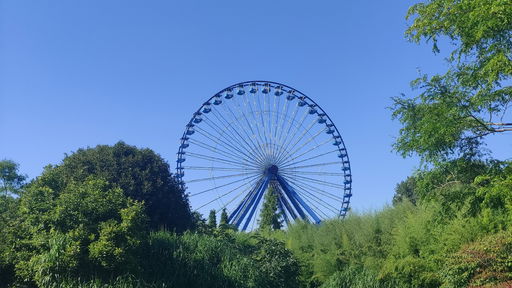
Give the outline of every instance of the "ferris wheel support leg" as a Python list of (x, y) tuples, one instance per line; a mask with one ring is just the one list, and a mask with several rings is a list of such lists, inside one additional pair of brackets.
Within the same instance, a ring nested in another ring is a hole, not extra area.
[(282, 201), (282, 196), (280, 196), (278, 202), (278, 208), (282, 215), (287, 225), (291, 224), (290, 223), (288, 216), (285, 211), (284, 208)]
[(277, 180), (292, 203), (292, 204), (299, 214), (303, 219), (306, 219), (304, 211), (299, 207), (302, 206), (314, 220), (316, 224), (320, 224), (321, 220), (316, 214), (294, 190), (286, 181), (284, 178), (279, 175), (277, 175)]
[(298, 217), (288, 201), (287, 200), (281, 188), (279, 189), (280, 191), (279, 200), (282, 202), (283, 206), (283, 212), (288, 212), (289, 214), (295, 221), (297, 218)]
[[(257, 207), (267, 188), (270, 181), (271, 176), (270, 175), (266, 175), (262, 183), (259, 187), (257, 192), (252, 202), (253, 203), (249, 203), (248, 208), (252, 207), (250, 212), (242, 229), (244, 232), (251, 221), (251, 220), (255, 212)], [(241, 218), (242, 219), (243, 219), (248, 210), (247, 208), (244, 212)], [(254, 200), (255, 198), (256, 200), (255, 202)]]
[(234, 211), (230, 214), (228, 218), (228, 222), (232, 224), (236, 221), (237, 221), (240, 210), (245, 206), (248, 201), (254, 196), (256, 189), (251, 189), (251, 190), (240, 202)]
[[(242, 221), (250, 206), (249, 206), (256, 198), (259, 185), (256, 188), (252, 189), (250, 193), (243, 199), (235, 210), (232, 214), (232, 217), (228, 218), (228, 222), (232, 223), (233, 224), (238, 228), (240, 227)], [(230, 218), (233, 219), (231, 222)]]

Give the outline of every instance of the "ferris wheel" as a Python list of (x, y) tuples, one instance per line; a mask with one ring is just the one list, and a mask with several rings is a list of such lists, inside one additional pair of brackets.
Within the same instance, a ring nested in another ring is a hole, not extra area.
[(242, 230), (253, 230), (257, 225), (265, 193), (271, 189), (277, 196), (277, 209), (282, 222), (287, 225), (299, 220), (318, 223), (325, 219), (345, 217), (349, 209), (352, 179), (349, 157), (343, 140), (337, 128), (325, 111), (312, 99), (295, 89), (280, 83), (265, 81), (249, 81), (232, 85), (215, 94), (202, 104), (189, 121), (182, 136), (177, 154), (176, 178), (183, 189), (187, 191), (193, 209), (205, 215), (211, 210), (220, 211), (226, 208), (229, 222)]

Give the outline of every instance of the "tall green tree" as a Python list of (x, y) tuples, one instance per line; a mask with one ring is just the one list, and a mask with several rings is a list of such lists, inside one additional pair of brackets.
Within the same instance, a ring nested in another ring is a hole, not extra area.
[(278, 210), (278, 197), (275, 189), (271, 185), (266, 192), (264, 199), (260, 216), (259, 225), (259, 229), (266, 230), (278, 230), (282, 228), (281, 215)]
[(216, 212), (213, 208), (212, 210), (210, 210), (208, 221), (208, 226), (213, 229), (217, 227)]
[(150, 225), (153, 230), (163, 228), (180, 232), (192, 227), (192, 217), (187, 197), (177, 183), (170, 171), (169, 165), (160, 156), (150, 149), (142, 149), (119, 142), (113, 146), (99, 145), (94, 148), (80, 149), (74, 153), (65, 157), (60, 165), (46, 167), (44, 172), (32, 185), (49, 188), (57, 193), (64, 190), (71, 183), (84, 181), (91, 176), (105, 180), (109, 183), (118, 187), (123, 191), (124, 195), (134, 200), (144, 203), (146, 213), (150, 220)]
[(414, 20), (406, 32), (406, 36), (410, 41), (418, 43), (424, 40), (431, 43), (434, 52), (439, 53), (443, 44), (452, 48), (447, 59), (448, 69), (446, 73), (430, 77), (425, 74), (412, 82), (412, 86), (420, 91), (419, 95), (411, 98), (404, 95), (393, 98), (394, 104), (392, 108), (394, 118), (403, 124), (393, 148), (404, 156), (416, 154), (428, 162), (437, 162), (456, 157), (473, 158), (479, 156), (479, 149), (486, 135), (512, 132), (512, 120), (506, 110), (512, 100), (512, 87), (510, 83), (512, 76), (512, 1), (506, 0), (428, 0), (413, 6), (408, 10), (407, 19)]
[(392, 201), (393, 205), (396, 205), (406, 200), (412, 203), (412, 204), (416, 204), (417, 198), (416, 191), (415, 193), (416, 183), (416, 179), (414, 176), (410, 176), (405, 180), (396, 185), (395, 192), (395, 194)]
[(0, 187), (2, 194), (6, 195), (13, 194), (19, 194), (20, 188), (25, 184), (26, 176), (19, 173), (19, 165), (13, 161), (4, 159), (4, 160), (0, 161)]
[(228, 223), (228, 216), (226, 208), (222, 209), (220, 218), (219, 227), (220, 228), (228, 228), (229, 224)]

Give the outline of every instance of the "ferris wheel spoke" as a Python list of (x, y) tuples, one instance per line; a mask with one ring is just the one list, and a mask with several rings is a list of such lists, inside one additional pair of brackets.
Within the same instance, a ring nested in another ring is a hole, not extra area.
[(286, 123), (284, 122), (288, 114), (289, 107), (288, 102), (290, 102), (286, 99), (284, 99), (284, 106), (282, 110), (285, 112), (281, 114), (284, 116), (282, 118), (281, 116), (280, 124), (277, 125), (276, 133), (275, 137), (278, 143), (279, 143), (279, 135), (281, 135), (283, 129), (279, 130), (280, 126), (281, 128), (285, 128), (282, 126)]
[[(265, 140), (263, 140), (264, 139), (268, 139), (267, 134), (265, 130), (265, 121), (263, 121), (263, 110), (261, 109), (261, 105), (260, 100), (256, 101), (257, 97), (252, 97), (252, 104), (249, 98), (249, 106), (251, 109), (251, 114), (253, 115), (255, 123), (256, 123), (259, 123), (261, 119), (261, 126), (257, 124), (256, 127), (260, 127), (263, 131), (262, 135), (263, 137), (262, 141), (265, 143)], [(255, 111), (260, 111), (258, 116), (256, 112), (255, 112), (254, 113), (254, 109), (260, 109)], [(269, 155), (268, 151), (265, 151), (265, 155)], [(256, 102), (258, 102), (258, 105), (256, 105)], [(265, 149), (265, 146), (261, 147)], [(260, 133), (261, 135), (261, 130)]]
[[(303, 193), (306, 191), (298, 192), (301, 195), (306, 199), (307, 199), (310, 204), (313, 202), (314, 202), (319, 205), (336, 215), (339, 212), (337, 208), (327, 202), (324, 201), (317, 197), (316, 197), (309, 193)], [(320, 209), (312, 204), (318, 211), (322, 211), (322, 209)], [(328, 218), (330, 218), (323, 212), (322, 212), (325, 217)]]
[[(215, 112), (215, 110), (212, 110), (212, 114), (220, 121), (222, 122), (219, 117), (222, 117), (220, 118), (224, 119), (226, 128), (225, 131), (229, 131), (230, 135), (231, 133), (231, 138), (237, 143), (239, 147), (241, 147), (245, 149), (245, 152), (250, 153), (250, 150), (247, 149), (246, 145), (242, 145), (244, 144), (240, 142), (240, 138), (242, 141), (246, 141), (245, 140), (236, 129), (234, 129), (230, 122), (228, 122), (220, 112), (218, 113)], [(232, 131), (233, 131), (239, 136), (237, 137), (235, 136)], [(232, 129), (228, 129), (228, 128), (232, 128)], [(216, 115), (218, 114), (219, 116)]]
[[(288, 164), (292, 161), (299, 159), (303, 156), (311, 152), (316, 150), (322, 146), (332, 141), (332, 139), (328, 139), (323, 142), (318, 144), (317, 145), (312, 147), (304, 152), (294, 157), (287, 159), (286, 160), (286, 161), (279, 162), (279, 165), (283, 166)], [(290, 155), (293, 155), (298, 152), (298, 151), (292, 154)]]
[[(260, 117), (261, 124), (263, 127), (263, 135), (267, 140), (269, 144), (270, 145), (266, 145), (267, 149), (267, 155), (269, 159), (269, 161), (272, 156), (272, 138), (267, 135), (267, 126), (265, 123), (265, 117), (264, 119), (265, 113), (265, 97), (254, 97), (254, 99), (258, 99), (258, 106), (260, 113)], [(263, 105), (262, 107), (261, 98), (263, 98)]]
[(255, 161), (251, 162), (249, 159), (243, 158), (236, 158), (231, 155), (233, 154), (229, 154), (229, 153), (217, 148), (207, 144), (191, 139), (190, 138), (190, 143), (192, 143), (210, 151), (214, 153), (217, 153), (232, 160), (237, 161), (243, 162), (248, 164), (249, 165)]
[[(296, 174), (301, 175), (307, 175), (326, 176), (332, 176), (341, 177), (345, 175), (344, 173), (327, 172), (323, 172), (305, 171), (299, 171), (301, 172), (296, 172)], [(291, 174), (291, 172), (281, 172), (284, 174)]]
[[(235, 125), (236, 123), (239, 129), (236, 129), (235, 131), (246, 145), (251, 148), (251, 151), (257, 151), (258, 146), (254, 144), (250, 135), (247, 134), (247, 129), (246, 129), (240, 125), (239, 121), (234, 121)], [(239, 117), (237, 117), (228, 105), (222, 105), (224, 108), (225, 106), (224, 111), (226, 111), (226, 106), (228, 111), (229, 112), (230, 112), (234, 119), (238, 120)], [(251, 143), (251, 144), (241, 135), (240, 134), (237, 130), (243, 131), (244, 132), (246, 137)], [(262, 154), (260, 153), (259, 153), (261, 157), (257, 158), (261, 160), (264, 158)]]
[[(200, 209), (214, 202), (219, 200), (224, 197), (239, 189), (243, 187), (251, 184), (255, 182), (255, 179), (252, 179), (254, 180), (244, 183), (241, 185), (232, 189), (225, 193), (217, 197), (198, 207), (198, 209)], [(229, 201), (228, 203), (232, 201), (238, 197), (237, 195), (236, 197)], [(225, 204), (223, 207), (224, 209), (224, 207), (229, 204)], [(242, 194), (244, 191), (245, 190), (242, 190)]]
[(292, 141), (295, 137), (300, 129), (303, 125), (308, 115), (308, 113), (307, 109), (304, 109), (304, 112), (302, 117), (299, 121), (297, 126), (296, 124), (293, 134), (290, 133), (293, 125), (290, 125), (290, 126), (287, 132), (287, 135), (292, 135), (291, 137), (287, 138), (288, 140), (284, 142), (287, 144), (283, 145), (283, 146), (287, 147)]
[(236, 180), (228, 183), (224, 184), (211, 188), (195, 193), (188, 195), (191, 197), (192, 197), (203, 194), (207, 192), (209, 192), (219, 188), (225, 187), (233, 184), (238, 183), (242, 181), (247, 181), (245, 180), (251, 179), (258, 176), (250, 176), (245, 178)]
[[(240, 105), (239, 101), (236, 101), (238, 108), (242, 113), (241, 113), (251, 132), (252, 136), (249, 135), (247, 129), (243, 129), (240, 124), (238, 126), (242, 129), (240, 130), (244, 131), (247, 137), (251, 143), (252, 151), (254, 151), (259, 154), (258, 155), (259, 160), (263, 160), (265, 155), (257, 148), (261, 145), (257, 139), (255, 134), (252, 128), (252, 126), (249, 122), (246, 115), (243, 111)], [(237, 118), (231, 108), (227, 107), (233, 117)], [(254, 142), (253, 140), (254, 137)]]
[(301, 119), (298, 123), (299, 124), (295, 126), (293, 134), (290, 134), (291, 129), (293, 125), (291, 124), (289, 129), (288, 130), (287, 135), (291, 135), (290, 137), (285, 139), (284, 143), (281, 147), (281, 152), (284, 151), (286, 152), (290, 144), (295, 138), (298, 132), (303, 125), (307, 117), (308, 113), (307, 109), (305, 109), (304, 113)]
[(307, 127), (303, 132), (297, 139), (294, 143), (293, 145), (286, 149), (293, 150), (295, 147), (304, 137), (313, 127), (316, 123), (317, 125), (317, 119), (313, 119), (313, 121)]
[[(310, 192), (309, 190), (303, 187), (304, 186), (297, 183), (298, 182), (290, 181), (292, 186), (293, 186), (297, 189), (297, 193), (306, 193), (318, 201), (320, 201), (316, 203), (324, 203), (321, 205), (327, 205), (323, 207), (329, 207), (332, 213), (333, 212), (336, 214), (338, 212), (336, 207), (332, 206), (330, 203), (323, 200), (318, 197)], [(340, 201), (342, 200), (338, 200), (336, 201)]]
[(244, 156), (248, 158), (252, 157), (229, 143), (226, 142), (217, 137), (213, 136), (212, 134), (201, 128), (196, 128), (196, 131), (200, 134), (214, 142), (218, 145), (220, 145), (225, 148), (231, 151), (235, 154), (236, 154), (240, 157)]
[(301, 180), (298, 178), (294, 178), (287, 175), (283, 176), (286, 178), (292, 183), (299, 186), (307, 188), (309, 190), (313, 190), (322, 195), (330, 198), (333, 200), (338, 201), (342, 201), (345, 200), (341, 197), (337, 195), (331, 193), (315, 186), (313, 186), (306, 182)]
[(298, 176), (302, 179), (306, 179), (304, 180), (310, 181), (313, 183), (314, 183), (330, 187), (335, 188), (344, 189), (345, 187), (344, 185), (333, 183), (325, 181), (312, 178), (304, 176)]
[[(231, 144), (227, 144), (225, 141), (221, 141), (224, 143), (241, 153), (241, 154), (246, 155), (244, 152), (239, 149), (233, 147), (233, 143), (234, 144), (239, 147), (244, 147), (244, 146), (240, 144), (236, 138), (232, 134), (228, 128), (220, 129), (218, 124), (212, 119), (208, 117), (205, 116), (203, 121), (205, 124), (209, 126), (211, 131), (215, 131), (219, 136), (217, 137), (211, 134), (212, 133), (207, 133), (212, 137), (210, 138), (216, 139), (220, 141), (220, 139), (225, 139)], [(200, 129), (206, 133), (206, 130), (202, 129), (197, 126), (196, 131), (199, 131)], [(216, 126), (213, 125), (216, 124)]]
[(279, 113), (279, 112), (276, 107), (276, 98), (278, 97), (272, 96), (270, 95), (272, 94), (268, 94), (271, 99), (272, 99), (272, 109), (270, 103), (270, 98), (269, 101), (269, 110), (268, 108), (269, 114), (268, 116), (269, 120), (269, 125), (270, 127), (269, 132), (269, 136), (273, 141), (274, 145), (273, 146), (273, 151), (272, 156), (273, 154), (273, 158), (275, 161), (275, 152), (277, 149), (276, 140), (274, 136), (274, 132), (277, 127), (274, 127), (278, 124), (274, 124), (273, 118), (277, 120), (277, 113)]
[[(297, 139), (295, 143), (290, 147), (289, 148), (287, 147), (283, 148), (284, 151), (284, 149), (288, 150), (292, 150), (303, 138), (311, 129), (316, 123), (317, 121), (318, 120), (314, 119), (313, 120), (310, 124), (304, 131)], [(292, 155), (295, 153), (288, 153), (288, 155)], [(278, 159), (278, 161), (282, 160), (280, 156)], [(285, 154), (284, 154), (285, 156), (287, 155)], [(307, 145), (307, 142), (306, 143)]]
[[(332, 140), (333, 139), (329, 138), (328, 139), (321, 143), (314, 146), (308, 150), (292, 158), (290, 158), (286, 160), (278, 163), (282, 165), (299, 158), (304, 155), (312, 151), (317, 149), (322, 146), (332, 141)], [(312, 136), (307, 140), (300, 146), (293, 151), (288, 154), (293, 155), (294, 155), (320, 135), (321, 135), (324, 130), (322, 129)]]
[(254, 172), (260, 171), (260, 169), (252, 168), (251, 169), (247, 168), (228, 168), (224, 167), (206, 166), (183, 166), (184, 169), (193, 170), (201, 170), (216, 171), (220, 171), (239, 172), (240, 170), (247, 171), (256, 171)]
[(257, 166), (244, 164), (239, 162), (233, 161), (226, 159), (221, 158), (202, 154), (193, 152), (187, 152), (186, 155), (191, 156), (191, 157), (205, 160), (221, 162), (225, 164), (228, 164), (236, 166), (243, 168), (248, 167), (253, 168), (257, 168)]
[[(289, 131), (293, 125), (297, 116), (300, 107), (298, 106), (300, 105), (295, 105), (295, 109), (293, 111), (291, 120), (287, 121), (287, 125), (283, 125), (283, 129), (281, 131), (279, 136), (278, 137), (277, 141), (281, 147), (285, 144), (284, 143), (286, 140), (287, 135), (289, 135)], [(288, 130), (287, 134), (283, 131)], [(291, 101), (293, 100), (288, 100), (287, 98), (287, 101)], [(285, 128), (288, 126), (288, 129)], [(283, 138), (284, 136), (284, 140)]]
[[(256, 109), (256, 100), (251, 101), (249, 98), (247, 106), (248, 106), (250, 110), (249, 114), (253, 116), (253, 119), (258, 132), (258, 134), (262, 142), (260, 149), (263, 155), (265, 155), (264, 160), (266, 161), (269, 154), (269, 152), (265, 144), (266, 134), (264, 128), (265, 127), (261, 127), (263, 129), (263, 133), (260, 131), (260, 125), (256, 124), (260, 121), (258, 120), (257, 113), (253, 110)], [(253, 106), (251, 102), (255, 103), (254, 104), (254, 108)], [(264, 138), (261, 138), (264, 133)]]
[[(275, 96), (273, 97), (274, 101), (274, 107), (273, 111), (275, 111), (275, 124), (273, 136), (275, 140), (276, 136), (278, 127), (278, 122), (280, 113), (279, 109), (280, 105), (280, 101), (281, 97)], [(276, 106), (276, 97), (278, 102)]]
[[(334, 150), (329, 151), (319, 154), (316, 155), (302, 160), (287, 164), (282, 166), (283, 168), (287, 168), (292, 165), (294, 165), (318, 158), (329, 154), (334, 152), (338, 151), (338, 149), (334, 149)], [(342, 164), (339, 162), (338, 162), (338, 163)]]
[(248, 157), (248, 155), (244, 154), (244, 152), (231, 145), (231, 144), (224, 141), (219, 137), (217, 137), (213, 135), (207, 131), (201, 128), (197, 127), (196, 130), (197, 133), (200, 134), (209, 140), (232, 152), (240, 157)]
[[(245, 117), (246, 114), (252, 115), (253, 123), (257, 123), (258, 121), (252, 105), (250, 99), (247, 98), (249, 97), (243, 97), (245, 110), (248, 113), (243, 113)], [(259, 147), (262, 148), (264, 147), (264, 143), (265, 143), (264, 139), (262, 137), (262, 133), (260, 132), (259, 125), (253, 125), (256, 127), (258, 139), (257, 137), (256, 140), (259, 144)], [(261, 151), (262, 155), (266, 155), (265, 151)], [(249, 121), (247, 117), (246, 116), (246, 120)], [(259, 140), (261, 140), (261, 144), (260, 142)]]
[(334, 162), (318, 163), (314, 164), (299, 166), (282, 168), (280, 169), (287, 171), (293, 171), (299, 169), (314, 167), (328, 166), (333, 165), (338, 165), (342, 164), (338, 161), (336, 161)]
[(258, 175), (261, 173), (253, 172), (251, 173), (243, 173), (227, 175), (210, 177), (197, 179), (189, 180), (188, 179), (187, 183), (192, 183), (206, 181), (210, 181), (222, 179), (238, 177), (242, 176), (253, 175)]
[(283, 115), (278, 123), (276, 128), (276, 132), (274, 136), (275, 139), (276, 137), (276, 140), (279, 144), (279, 135), (281, 134), (282, 128), (281, 130), (279, 129), (280, 127), (284, 128), (283, 125), (285, 124), (284, 121), (285, 120), (287, 115), (288, 115), (288, 107), (289, 107), (288, 103), (289, 101), (285, 99), (283, 100), (284, 104), (283, 111), (285, 111), (281, 114)]

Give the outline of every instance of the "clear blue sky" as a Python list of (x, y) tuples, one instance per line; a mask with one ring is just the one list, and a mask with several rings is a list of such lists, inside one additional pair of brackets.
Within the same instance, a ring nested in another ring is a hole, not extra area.
[[(0, 0), (0, 158), (8, 158), (20, 163), (22, 172), (32, 177), (39, 175), (45, 165), (58, 163), (68, 153), (83, 147), (114, 143), (120, 140), (141, 147), (149, 147), (164, 157), (173, 167), (179, 139), (193, 111), (215, 92), (233, 83), (255, 79), (277, 81), (299, 89), (320, 104), (329, 114), (340, 130), (347, 146), (353, 167), (354, 193), (352, 204), (356, 210), (378, 209), (391, 201), (395, 185), (412, 173), (418, 163), (418, 159), (403, 159), (390, 150), (400, 125), (390, 119), (390, 98), (402, 92), (410, 95), (409, 81), (418, 76), (418, 68), (427, 73), (442, 72), (445, 68), (442, 58), (431, 53), (430, 46), (408, 43), (403, 36), (407, 24), (404, 18), (408, 7), (415, 1), (169, 1), (45, 1)], [(491, 148), (504, 155), (512, 146), (496, 140)]]

